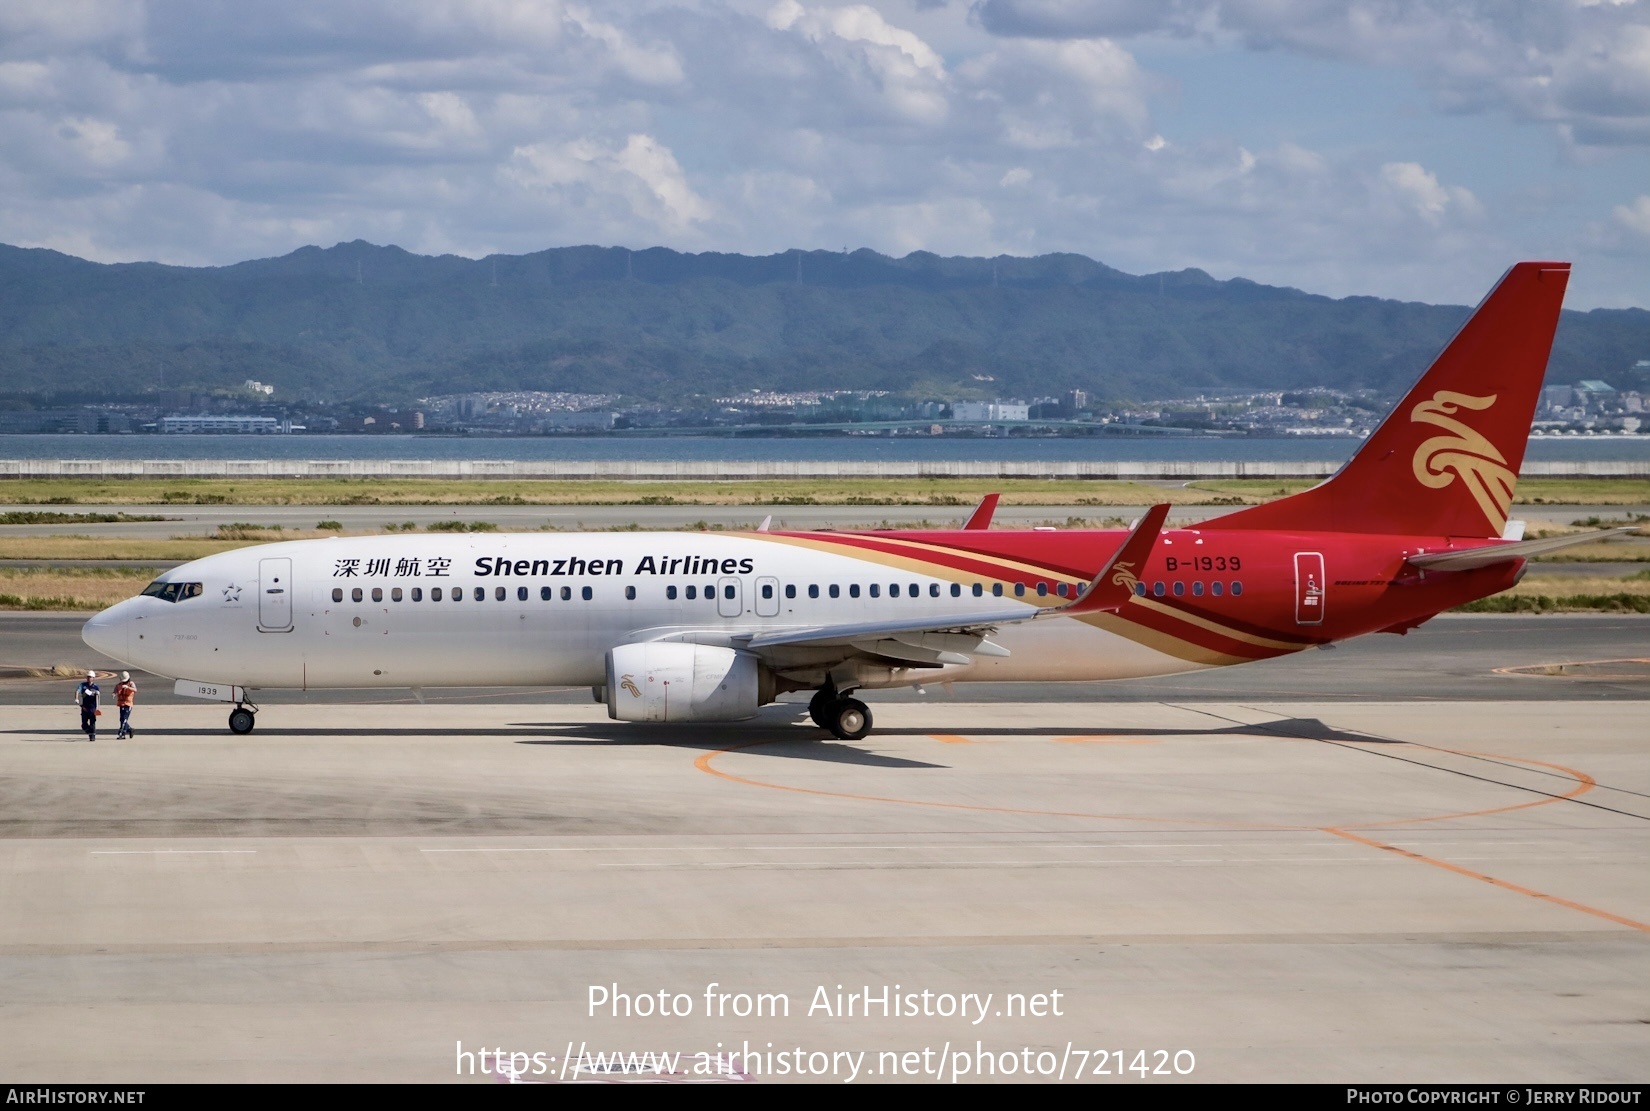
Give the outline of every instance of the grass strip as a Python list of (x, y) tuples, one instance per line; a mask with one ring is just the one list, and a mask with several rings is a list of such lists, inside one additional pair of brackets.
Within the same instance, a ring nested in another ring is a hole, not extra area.
[(1533, 595), (1502, 594), (1478, 600), (1457, 608), (1455, 612), (1470, 613), (1549, 613), (1574, 612), (1650, 613), (1650, 594), (1616, 593), (1615, 594)]

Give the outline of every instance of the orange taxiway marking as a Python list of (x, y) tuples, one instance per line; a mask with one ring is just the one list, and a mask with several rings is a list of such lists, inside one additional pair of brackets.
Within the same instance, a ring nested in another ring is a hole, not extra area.
[(1548, 894), (1422, 854), (1361, 836), (1340, 828), (1324, 827), (1323, 832), (1433, 866), (1510, 891), (1610, 921), (1643, 932), (1650, 932), (1650, 925), (1606, 911), (1557, 896)]

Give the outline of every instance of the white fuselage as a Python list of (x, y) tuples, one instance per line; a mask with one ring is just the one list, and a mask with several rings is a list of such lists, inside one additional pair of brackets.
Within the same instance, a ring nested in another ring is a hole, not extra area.
[[(193, 585), (177, 600), (145, 595), (117, 604), (86, 623), (86, 643), (117, 660), (163, 676), (253, 688), (338, 688), (602, 684), (605, 653), (620, 644), (667, 639), (736, 646), (741, 635), (792, 629), (1036, 608), (1037, 599), (994, 595), (990, 578), (976, 595), (972, 576), (936, 568), (914, 569), (789, 541), (779, 534), (671, 533), (649, 533), (354, 537), (269, 544), (208, 557), (169, 571), (160, 582)], [(976, 655), (969, 664), (868, 672), (861, 686), (896, 686), (931, 681), (1095, 680), (1175, 673), (1201, 666), (1076, 620), (1058, 619), (1004, 627), (992, 638), (1008, 655)], [(798, 675), (806, 672), (810, 650), (793, 652)]]

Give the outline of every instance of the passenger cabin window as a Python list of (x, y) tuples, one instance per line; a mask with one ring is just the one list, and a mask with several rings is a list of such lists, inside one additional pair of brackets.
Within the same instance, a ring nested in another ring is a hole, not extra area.
[(819, 588), (817, 584), (810, 584), (808, 588), (808, 597), (811, 599), (815, 599), (819, 598)]
[(517, 588), (517, 599), (520, 601), (524, 601), (528, 600), (529, 594), (528, 587), (522, 586)]
[(361, 602), (363, 599), (363, 592), (361, 587), (354, 587), (351, 592), (351, 599), (355, 602)]
[(676, 600), (679, 591), (675, 585), (670, 585), (666, 587), (666, 596), (667, 600)]
[(762, 600), (770, 600), (774, 598), (774, 592), (773, 585), (768, 583), (761, 584), (760, 593)]
[(627, 585), (625, 588), (625, 598), (628, 600), (634, 600), (636, 597), (636, 589), (634, 585)]
[(431, 588), (430, 599), (434, 602), (439, 602), (443, 600), (443, 588), (439, 587)]
[(593, 596), (593, 589), (589, 586), (584, 586), (581, 592), (583, 600), (590, 601)]
[[(339, 586), (332, 589), (332, 602), (339, 603), (343, 601), (343, 590)], [(146, 589), (143, 593), (149, 594), (150, 590)]]
[(1036, 586), (1036, 591), (1039, 596), (1047, 596), (1048, 592), (1048, 588), (1046, 582), (1039, 582)]
[(203, 583), (185, 583), (156, 581), (148, 585), (139, 596), (155, 597), (170, 603), (180, 602), (200, 595), (203, 591)]
[(869, 596), (873, 598), (880, 597), (880, 585), (875, 583), (869, 584)]
[(685, 586), (685, 600), (695, 600), (697, 596), (697, 588), (692, 585)]
[(1218, 597), (1223, 595), (1223, 584), (1218, 581), (1210, 583), (1210, 590), (1212, 595)]
[(796, 598), (797, 594), (795, 585), (791, 584), (787, 584), (784, 588), (786, 600), (793, 600)]
[(411, 602), (419, 602), (423, 600), (423, 590), (419, 587), (412, 587), (410, 593)]
[(572, 596), (571, 586), (563, 586), (560, 590), (560, 596), (561, 600), (566, 601), (571, 600)]
[(399, 586), (391, 589), (391, 600), (394, 602), (399, 602), (403, 600), (403, 590)]
[(992, 591), (994, 596), (999, 597), (1003, 596), (1004, 592), (1004, 584), (1000, 582), (993, 583)]
[(830, 584), (829, 589), (829, 594), (830, 598), (835, 599), (840, 597), (840, 586), (837, 584)]
[(972, 585), (972, 594), (976, 597), (981, 597), (983, 594), (983, 585), (977, 582)]
[(849, 587), (849, 596), (852, 598), (858, 598), (860, 595), (860, 588), (858, 584), (851, 584)]
[(479, 601), (485, 600), (485, 588), (481, 586), (477, 586), (473, 588), (473, 596), (474, 600)]
[(371, 597), (373, 602), (381, 602), (383, 599), (383, 590), (379, 587), (374, 587), (371, 591)]
[(495, 588), (495, 592), (494, 596), (496, 601), (504, 601), (506, 598), (506, 588), (501, 586)]
[(1021, 597), (1025, 595), (1026, 589), (1024, 582), (1016, 582), (1014, 585), (1014, 592), (1017, 597)]
[(553, 597), (553, 588), (547, 585), (540, 587), (540, 598), (544, 601), (550, 601)]
[(1243, 589), (1241, 582), (1234, 581), (1230, 587), (1230, 593), (1234, 596), (1241, 596)]

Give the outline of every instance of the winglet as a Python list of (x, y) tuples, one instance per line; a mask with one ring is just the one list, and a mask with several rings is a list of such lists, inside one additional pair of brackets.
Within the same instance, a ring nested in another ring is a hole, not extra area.
[(990, 493), (985, 495), (981, 502), (962, 526), (962, 530), (980, 530), (989, 529), (1000, 497), (1000, 493)]
[(1052, 608), (1043, 612), (1048, 615), (1072, 616), (1096, 612), (1116, 612), (1133, 597), (1138, 579), (1163, 527), (1171, 507), (1167, 502), (1151, 507), (1142, 517), (1117, 551), (1078, 598), (1065, 606)]

